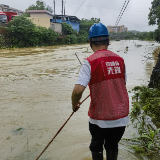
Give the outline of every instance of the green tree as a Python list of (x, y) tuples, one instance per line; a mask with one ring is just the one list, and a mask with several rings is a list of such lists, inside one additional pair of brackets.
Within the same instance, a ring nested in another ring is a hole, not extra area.
[(148, 16), (149, 20), (149, 25), (156, 25), (154, 24), (160, 25), (160, 1), (158, 0), (153, 0), (153, 2), (151, 2), (152, 6), (150, 9), (150, 12)]
[(46, 3), (42, 0), (37, 0), (36, 3), (36, 5), (33, 4), (26, 9), (25, 16), (29, 17), (29, 14), (26, 12), (29, 10), (46, 10), (52, 13), (53, 13), (53, 11), (52, 7), (48, 5), (46, 7)]
[(148, 16), (149, 21), (149, 25), (156, 25), (157, 24), (158, 25), (158, 29), (155, 30), (155, 37), (156, 41), (160, 42), (160, 1), (158, 0), (153, 0), (152, 5), (151, 9), (150, 7), (150, 12)]
[(157, 28), (155, 31), (155, 40), (158, 42), (160, 42), (160, 26), (158, 30)]
[(76, 35), (72, 34), (70, 37), (71, 44), (77, 44), (77, 39)]
[(31, 22), (31, 20), (28, 20), (26, 17), (22, 16), (18, 16), (13, 18), (15, 19), (9, 22), (8, 31), (8, 35), (11, 40), (12, 44), (15, 46), (22, 47), (26, 46), (30, 46), (32, 42), (32, 39), (36, 33), (36, 25)]
[(140, 32), (137, 34), (137, 38), (141, 40), (145, 40), (147, 35), (147, 32)]
[(155, 39), (155, 35), (154, 32), (147, 32), (146, 39), (147, 40), (154, 40)]
[(88, 34), (90, 27), (95, 23), (99, 23), (100, 22), (100, 18), (91, 18), (90, 20), (86, 19), (83, 18), (80, 22), (80, 34), (85, 34), (83, 33)]
[[(89, 30), (91, 26), (95, 23), (100, 23), (100, 18), (83, 19), (80, 22), (81, 28), (79, 33), (73, 29), (70, 25), (66, 23), (62, 23), (62, 30), (64, 35), (62, 36), (58, 35), (53, 29), (48, 29), (44, 27), (38, 27), (32, 23), (32, 21), (27, 19), (25, 16), (18, 16), (13, 19), (13, 20), (9, 22), (8, 27), (8, 37), (11, 43), (11, 47), (20, 47), (39, 46), (44, 46), (62, 44), (69, 44), (86, 43), (89, 41), (88, 38)], [(37, 8), (33, 5), (28, 8), (30, 9), (42, 9), (46, 6), (44, 5), (43, 5), (42, 1), (37, 1)]]
[(17, 16), (16, 18), (15, 16), (13, 20), (9, 22), (8, 27), (8, 36), (10, 40), (13, 47), (22, 47), (37, 46), (52, 45), (56, 44), (57, 36), (58, 36), (56, 32), (54, 30), (45, 28), (46, 27), (38, 27), (34, 24), (33, 24), (31, 20), (28, 19), (24, 16)]
[(47, 5), (46, 10), (52, 13), (53, 13), (53, 10), (51, 6)]
[(78, 43), (87, 43), (88, 41), (89, 30), (91, 26), (95, 23), (99, 23), (100, 22), (100, 18), (96, 18), (86, 19), (82, 18), (82, 20), (80, 20), (80, 29), (78, 37)]
[(62, 30), (65, 35), (70, 35), (74, 33), (74, 30), (71, 25), (70, 25), (65, 22), (63, 23), (62, 24)]
[(36, 3), (35, 9), (38, 10), (45, 10), (46, 9), (46, 5), (44, 1), (40, 0), (37, 0)]

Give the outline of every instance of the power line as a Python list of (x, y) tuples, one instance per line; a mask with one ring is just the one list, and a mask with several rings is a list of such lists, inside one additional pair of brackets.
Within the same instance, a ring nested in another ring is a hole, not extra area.
[(75, 16), (75, 13), (79, 10), (86, 0), (84, 0), (84, 1), (77, 10), (74, 14)]
[(128, 3), (127, 0), (125, 0), (125, 2), (123, 6), (119, 15), (115, 24), (115, 26), (117, 26), (119, 22), (120, 21), (123, 14), (127, 7), (130, 0), (128, 0)]
[[(83, 6), (87, 6), (92, 7), (101, 8), (113, 10), (118, 10), (121, 8), (115, 8), (106, 6), (106, 5), (101, 6), (95, 5), (97, 4), (93, 5), (94, 3), (92, 5), (90, 4), (83, 4)], [(125, 11), (132, 12), (148, 12), (148, 10), (143, 10), (140, 8), (135, 8), (136, 10), (132, 10), (130, 9)], [(66, 3), (71, 3), (73, 5), (79, 5), (79, 4), (72, 2), (68, 2)], [(137, 9), (138, 9), (139, 10), (137, 10)]]
[(117, 26), (123, 14), (127, 7), (130, 0), (128, 0), (128, 2), (125, 1), (125, 2), (120, 13), (115, 25), (116, 26)]
[(115, 25), (116, 25), (118, 21), (123, 10), (126, 4), (127, 0), (125, 0), (125, 2), (122, 8), (118, 17)]

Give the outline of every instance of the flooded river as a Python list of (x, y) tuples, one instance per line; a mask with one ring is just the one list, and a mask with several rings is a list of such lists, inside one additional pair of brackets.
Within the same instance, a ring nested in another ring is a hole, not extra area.
[[(72, 112), (71, 107), (71, 95), (74, 85), (77, 80), (80, 68), (80, 64), (75, 55), (75, 51), (82, 62), (87, 57), (92, 54), (89, 44), (84, 45), (58, 46), (39, 48), (9, 49), (11, 50), (0, 50), (0, 85), (1, 89), (0, 96), (0, 132), (0, 160), (34, 160), (38, 156), (48, 143), (52, 139), (59, 129), (68, 118)], [(90, 97), (82, 104), (80, 109), (72, 117), (60, 133), (40, 158), (40, 160), (91, 160), (91, 154), (89, 149), (90, 139), (90, 134), (88, 130), (88, 117), (87, 112), (89, 107)], [(123, 57), (126, 63), (127, 75), (127, 87), (128, 91), (137, 85), (149, 84), (148, 83), (152, 70), (155, 65), (155, 60), (149, 60), (147, 62), (145, 57), (155, 49), (158, 44), (154, 42), (136, 41), (126, 41), (112, 42), (108, 49)], [(119, 148), (119, 160), (135, 160), (140, 159), (128, 149), (127, 146), (120, 143)], [(123, 138), (130, 138), (137, 131), (130, 126), (126, 130)], [(89, 89), (87, 88), (84, 93), (82, 100), (89, 95)], [(137, 44), (142, 45), (141, 47), (136, 47)], [(128, 51), (126, 51), (126, 46), (129, 46)], [(130, 93), (130, 103), (132, 94)]]

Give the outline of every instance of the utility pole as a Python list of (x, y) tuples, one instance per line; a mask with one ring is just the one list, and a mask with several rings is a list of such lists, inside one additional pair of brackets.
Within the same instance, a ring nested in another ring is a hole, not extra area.
[(63, 18), (63, 22), (65, 22), (65, 2), (64, 4), (64, 13)]
[(65, 2), (64, 4), (64, 18), (65, 16)]
[(54, 0), (53, 4), (54, 2), (54, 16), (55, 14), (55, 0)]
[(56, 19), (55, 10), (55, 0), (53, 1), (54, 3), (54, 17), (56, 23)]
[(63, 2), (65, 1), (62, 0), (62, 17), (63, 15)]

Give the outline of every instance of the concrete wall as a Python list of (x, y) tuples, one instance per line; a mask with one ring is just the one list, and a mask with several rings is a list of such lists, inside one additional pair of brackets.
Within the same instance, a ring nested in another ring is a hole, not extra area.
[(50, 15), (45, 13), (30, 13), (30, 17), (50, 17), (48, 18), (53, 19), (53, 16)]
[(33, 23), (37, 25), (38, 26), (47, 27), (45, 28), (50, 28), (50, 18), (48, 17), (28, 17), (28, 19), (31, 19)]
[(61, 35), (62, 35), (62, 24), (61, 23), (57, 23), (51, 22), (50, 26), (51, 26), (52, 29), (54, 29), (54, 31)]

